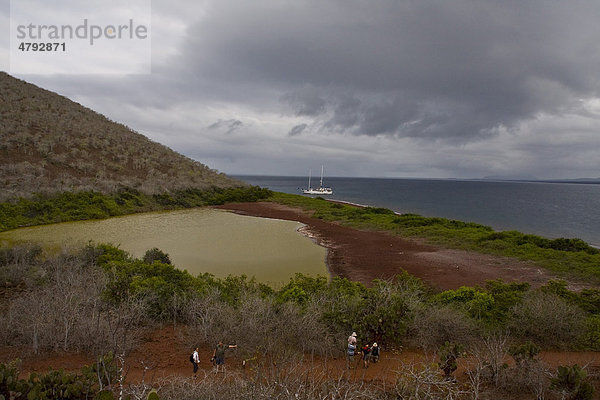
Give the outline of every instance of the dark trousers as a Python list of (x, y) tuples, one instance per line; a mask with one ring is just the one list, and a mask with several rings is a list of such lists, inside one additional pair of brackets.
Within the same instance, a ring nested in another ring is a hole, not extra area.
[(196, 374), (198, 370), (198, 363), (194, 362), (193, 363), (193, 373)]

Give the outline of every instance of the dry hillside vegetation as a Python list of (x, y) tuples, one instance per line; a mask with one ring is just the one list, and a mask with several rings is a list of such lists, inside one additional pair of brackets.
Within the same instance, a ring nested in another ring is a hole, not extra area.
[(19, 197), (29, 197), (34, 193), (52, 193), (68, 191), (94, 190), (107, 193), (126, 187), (134, 188), (149, 194), (159, 193), (188, 188), (198, 188), (243, 186), (241, 182), (232, 179), (153, 141), (123, 125), (112, 121), (101, 115), (66, 98), (0, 72), (0, 202)]

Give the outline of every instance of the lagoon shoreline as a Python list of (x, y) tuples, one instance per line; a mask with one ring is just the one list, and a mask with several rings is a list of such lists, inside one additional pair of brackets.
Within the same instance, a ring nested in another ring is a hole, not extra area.
[[(362, 231), (312, 217), (309, 211), (271, 202), (255, 202), (251, 203), (229, 203), (215, 208), (231, 211), (242, 215), (298, 221), (306, 225), (304, 231), (320, 245), (328, 249), (326, 262), (330, 275), (343, 277), (369, 285), (375, 279), (391, 279), (404, 271), (421, 279), (434, 288), (442, 290), (456, 289), (462, 286), (484, 285), (487, 280), (500, 279), (508, 282), (515, 281), (525, 281), (535, 287), (545, 284), (548, 280), (558, 278), (549, 271), (536, 266), (531, 262), (461, 250), (443, 248), (426, 244), (414, 239), (407, 239), (384, 232), (372, 231)], [(576, 284), (570, 284), (574, 289), (580, 286)]]

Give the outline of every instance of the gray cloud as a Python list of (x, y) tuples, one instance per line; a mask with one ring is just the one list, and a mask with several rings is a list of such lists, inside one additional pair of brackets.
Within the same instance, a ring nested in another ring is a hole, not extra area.
[(512, 127), (540, 112), (558, 112), (578, 97), (595, 96), (598, 92), (597, 67), (600, 55), (596, 42), (600, 34), (600, 26), (594, 17), (600, 10), (600, 4), (593, 1), (560, 2), (532, 1), (473, 2), (465, 0), (443, 1), (400, 1), (367, 2), (348, 0), (288, 2), (259, 1), (244, 3), (219, 2), (210, 9), (210, 17), (190, 29), (191, 66), (218, 80), (251, 81), (284, 91), (282, 100), (290, 105), (296, 114), (322, 120), (323, 126), (365, 135), (388, 135), (469, 140), (487, 136), (501, 126)]
[(237, 129), (241, 128), (244, 125), (242, 121), (236, 119), (225, 120), (221, 120), (221, 119), (211, 124), (206, 128), (224, 131), (227, 135), (231, 133)]
[(317, 116), (323, 114), (325, 111), (326, 102), (320, 94), (320, 90), (311, 86), (305, 86), (294, 91), (286, 93), (281, 97), (281, 101), (290, 105), (294, 111), (295, 115), (300, 116)]
[(301, 134), (308, 126), (306, 123), (294, 126), (290, 131), (289, 130), (288, 136), (295, 136)]

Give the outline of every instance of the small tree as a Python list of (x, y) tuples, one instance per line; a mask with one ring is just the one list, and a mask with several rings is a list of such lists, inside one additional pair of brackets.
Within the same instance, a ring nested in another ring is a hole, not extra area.
[(444, 372), (446, 378), (450, 378), (453, 372), (457, 370), (458, 366), (457, 363), (457, 359), (462, 356), (464, 349), (462, 345), (456, 343), (450, 342), (445, 342), (444, 346), (441, 346), (438, 353), (440, 358), (439, 368)]
[(164, 264), (168, 264), (170, 265), (172, 263), (168, 254), (157, 248), (153, 248), (148, 250), (147, 250), (143, 258), (144, 263), (151, 264), (156, 261), (158, 261)]
[(593, 386), (587, 381), (587, 372), (581, 368), (578, 364), (571, 366), (559, 366), (558, 368), (556, 377), (552, 379), (551, 388), (559, 390), (564, 398), (575, 400), (585, 400), (592, 399), (594, 390)]
[(535, 358), (540, 352), (540, 347), (528, 340), (525, 344), (512, 346), (509, 350), (509, 354), (512, 356), (518, 366), (523, 364), (533, 362)]

